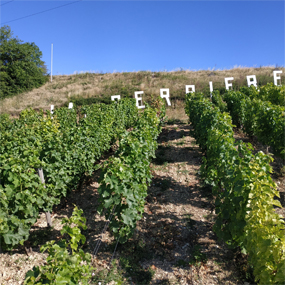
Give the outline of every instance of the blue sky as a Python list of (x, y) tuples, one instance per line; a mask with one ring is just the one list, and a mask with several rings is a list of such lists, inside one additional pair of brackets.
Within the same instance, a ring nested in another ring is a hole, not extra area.
[(41, 1), (3, 0), (1, 4), (1, 25), (9, 25), (15, 36), (26, 42), (33, 42), (39, 47), (43, 54), (42, 60), (46, 62), (49, 72), (51, 64), (51, 43), (53, 43), (53, 74), (72, 74), (76, 72), (126, 72), (146, 70), (157, 71), (165, 70), (170, 71), (180, 68), (193, 70), (218, 69), (228, 69), (237, 66), (257, 67), (261, 66), (274, 65), (284, 66), (284, 14), (285, 8), (284, 1), (98, 1), (84, 0), (16, 21), (12, 20), (74, 2), (75, 1)]

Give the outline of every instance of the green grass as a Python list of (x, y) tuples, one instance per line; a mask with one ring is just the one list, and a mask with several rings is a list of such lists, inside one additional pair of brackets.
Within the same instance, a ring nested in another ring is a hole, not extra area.
[(145, 269), (139, 264), (143, 261), (151, 259), (153, 256), (153, 251), (147, 248), (145, 243), (142, 239), (138, 241), (128, 242), (122, 245), (122, 250), (120, 254), (121, 255), (120, 260), (120, 264), (122, 268), (126, 273), (126, 276), (131, 277), (133, 282), (136, 284), (144, 284), (146, 285), (150, 283), (154, 274), (154, 272), (150, 267)]
[(156, 157), (153, 161), (154, 164), (158, 165), (162, 165), (167, 166), (164, 164), (170, 163), (168, 162), (173, 162), (172, 159), (168, 158), (167, 157), (167, 152), (169, 151), (170, 147), (171, 146), (165, 146), (159, 145), (157, 150), (156, 151)]
[(182, 147), (185, 143), (185, 140), (184, 139), (182, 140), (181, 141), (176, 143), (176, 145), (181, 145)]
[(206, 254), (203, 253), (199, 244), (196, 244), (193, 249), (192, 253), (191, 254), (191, 258), (189, 264), (195, 265), (197, 266), (201, 266), (202, 263), (206, 263), (207, 259), (207, 258)]
[[(92, 279), (92, 284), (97, 285), (100, 281), (102, 284), (106, 284), (112, 281), (118, 282), (115, 284), (128, 284), (127, 279), (131, 278), (133, 284), (141, 284), (145, 285), (150, 284), (154, 274), (154, 271), (150, 268), (143, 268), (140, 263), (153, 257), (153, 251), (150, 249), (148, 249), (144, 241), (140, 239), (139, 241), (129, 241), (122, 245), (118, 245), (117, 250), (117, 254), (120, 256), (118, 261), (113, 260), (109, 270), (107, 269), (95, 272), (95, 274)], [(114, 242), (107, 250), (113, 252), (116, 243)]]
[(179, 124), (187, 124), (179, 119), (168, 119), (166, 122), (166, 124), (170, 125)]
[(189, 174), (189, 170), (178, 170), (177, 173), (184, 174), (185, 175)]
[(171, 184), (171, 179), (169, 178), (167, 178), (163, 180), (162, 181), (160, 186), (162, 191), (164, 191), (168, 190)]
[(100, 281), (102, 285), (104, 284), (108, 284), (110, 282), (114, 281), (116, 285), (121, 285), (126, 284), (123, 270), (119, 269), (117, 265), (115, 260), (113, 260), (111, 265), (110, 270), (106, 269), (102, 270), (97, 272), (95, 271), (90, 284), (97, 285), (98, 285)]
[(53, 239), (52, 234), (53, 228), (51, 227), (47, 227), (45, 228), (41, 228), (34, 231), (31, 231), (29, 237), (28, 241), (30, 242), (30, 246), (33, 247), (38, 247), (44, 244), (44, 243)]
[(196, 224), (196, 221), (191, 218), (193, 216), (192, 214), (188, 214), (187, 216), (186, 214), (184, 220), (186, 224), (186, 227), (191, 228)]

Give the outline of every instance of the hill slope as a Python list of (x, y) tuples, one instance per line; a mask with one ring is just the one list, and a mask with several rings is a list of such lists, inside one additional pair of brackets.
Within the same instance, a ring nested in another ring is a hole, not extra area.
[(214, 90), (218, 88), (222, 93), (225, 87), (224, 77), (234, 77), (233, 84), (233, 88), (238, 88), (243, 85), (247, 84), (246, 75), (256, 75), (257, 81), (259, 85), (263, 85), (269, 82), (273, 82), (273, 70), (282, 70), (282, 83), (284, 80), (285, 68), (264, 67), (254, 68), (241, 67), (228, 70), (206, 70), (194, 71), (186, 70), (167, 72), (155, 72), (147, 71), (99, 74), (100, 73), (89, 73), (70, 75), (63, 75), (53, 76), (53, 81), (29, 92), (23, 93), (13, 97), (4, 99), (0, 101), (0, 113), (7, 113), (16, 116), (25, 108), (43, 109), (45, 110), (50, 109), (50, 105), (61, 106), (73, 100), (80, 98), (97, 98), (104, 101), (110, 100), (111, 95), (115, 95), (119, 94), (123, 97), (133, 97), (135, 91), (144, 91), (143, 99), (146, 100), (152, 95), (159, 96), (160, 88), (169, 88), (171, 100), (180, 99), (184, 100), (185, 94), (185, 85), (195, 85), (196, 91), (200, 91), (205, 93), (209, 93), (209, 82), (212, 81)]

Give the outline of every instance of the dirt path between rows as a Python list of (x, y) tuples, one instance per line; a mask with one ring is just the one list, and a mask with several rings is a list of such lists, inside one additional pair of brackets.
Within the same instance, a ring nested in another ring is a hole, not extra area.
[[(215, 215), (211, 190), (201, 187), (198, 175), (202, 156), (194, 139), (189, 135), (190, 125), (180, 123), (175, 125), (165, 125), (158, 141), (157, 157), (152, 163), (153, 179), (151, 183), (143, 217), (138, 223), (136, 232), (133, 238), (126, 243), (117, 247), (113, 260), (116, 266), (110, 266), (110, 261), (113, 254), (116, 242), (108, 231), (102, 236), (102, 242), (93, 264), (97, 269), (93, 281), (89, 284), (117, 284), (113, 281), (120, 280), (121, 284), (204, 284), (245, 284), (240, 269), (245, 266), (240, 258), (223, 243), (217, 241), (216, 235), (212, 230)], [(33, 253), (29, 256), (21, 249), (0, 254), (0, 284), (22, 284), (26, 272), (36, 265), (44, 264), (46, 254), (39, 253), (39, 247), (47, 241), (60, 238), (61, 221), (63, 217), (70, 217), (75, 204), (84, 211), (88, 228), (83, 233), (88, 238), (83, 250), (92, 253), (101, 234), (105, 223), (105, 218), (99, 216), (96, 210), (98, 206), (98, 178), (101, 171), (97, 171), (89, 181), (85, 181), (81, 191), (73, 190), (54, 210), (52, 214), (53, 229), (47, 230), (45, 218), (43, 213), (33, 227), (27, 245), (33, 248)]]

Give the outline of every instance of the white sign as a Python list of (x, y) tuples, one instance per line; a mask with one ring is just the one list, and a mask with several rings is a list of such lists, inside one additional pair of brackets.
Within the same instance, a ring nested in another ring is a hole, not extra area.
[[(138, 109), (146, 108), (144, 107), (146, 106), (142, 105), (142, 97), (139, 97), (139, 95), (144, 93), (144, 91), (137, 91), (136, 93), (135, 91), (136, 106)], [(141, 105), (139, 105), (139, 102), (141, 102)]]
[(169, 92), (169, 88), (162, 88), (164, 89), (160, 89), (160, 97), (162, 98), (166, 98), (166, 99), (168, 106), (171, 106), (171, 103), (169, 98), (170, 96)]
[(51, 109), (51, 114), (55, 113), (54, 112), (54, 105), (51, 105), (50, 111)]
[(230, 83), (227, 81), (234, 80), (234, 78), (232, 77), (227, 77), (229, 78), (225, 78), (225, 85), (227, 90), (229, 90), (229, 87), (232, 87), (232, 83)]
[(210, 92), (210, 98), (212, 99), (213, 85), (213, 83), (211, 82), (209, 82)]
[(281, 74), (283, 72), (281, 71), (273, 71), (274, 83), (274, 85), (279, 86), (281, 86), (281, 84), (279, 85), (277, 84), (277, 80), (280, 80), (281, 82), (281, 77), (279, 76), (277, 76), (277, 74)]
[(213, 83), (211, 82), (209, 82), (210, 92), (211, 94), (213, 91)]
[[(166, 98), (166, 99), (168, 106), (171, 106), (169, 90), (169, 88), (162, 88), (164, 89), (160, 89), (160, 94), (161, 98)], [(136, 91), (135, 94), (136, 102), (136, 106), (140, 109), (145, 107), (142, 103), (142, 97), (138, 96), (144, 93), (144, 91)], [(250, 75), (248, 76), (247, 77), (247, 82), (248, 86), (253, 85), (257, 88), (257, 83), (256, 76), (254, 75)], [(282, 71), (273, 71), (274, 81), (274, 85), (278, 86), (282, 86), (277, 84), (277, 80), (281, 81), (281, 77), (276, 74), (282, 74)], [(195, 92), (195, 85), (185, 85), (185, 90), (186, 94)], [(224, 78), (225, 82), (225, 86), (228, 91), (230, 86), (231, 88), (233, 84), (228, 82), (234, 80), (234, 78), (232, 77), (226, 77), (228, 78)], [(110, 97), (113, 102), (116, 99), (121, 100), (120, 95), (114, 95)], [(210, 91), (211, 97), (212, 98), (213, 87), (213, 83), (209, 82)], [(69, 109), (73, 109), (73, 103), (69, 103)], [(141, 102), (140, 106), (139, 102)]]
[(73, 107), (73, 103), (69, 103), (68, 109), (72, 109)]
[(187, 85), (185, 86), (186, 88), (186, 94), (195, 92), (195, 85)]
[(254, 75), (248, 75), (250, 76), (245, 76), (247, 77), (247, 81), (248, 87), (252, 85), (255, 85), (253, 86), (257, 87), (257, 83), (256, 76)]
[(112, 101), (115, 101), (115, 99), (120, 100), (121, 99), (120, 95), (112, 95), (111, 98)]

